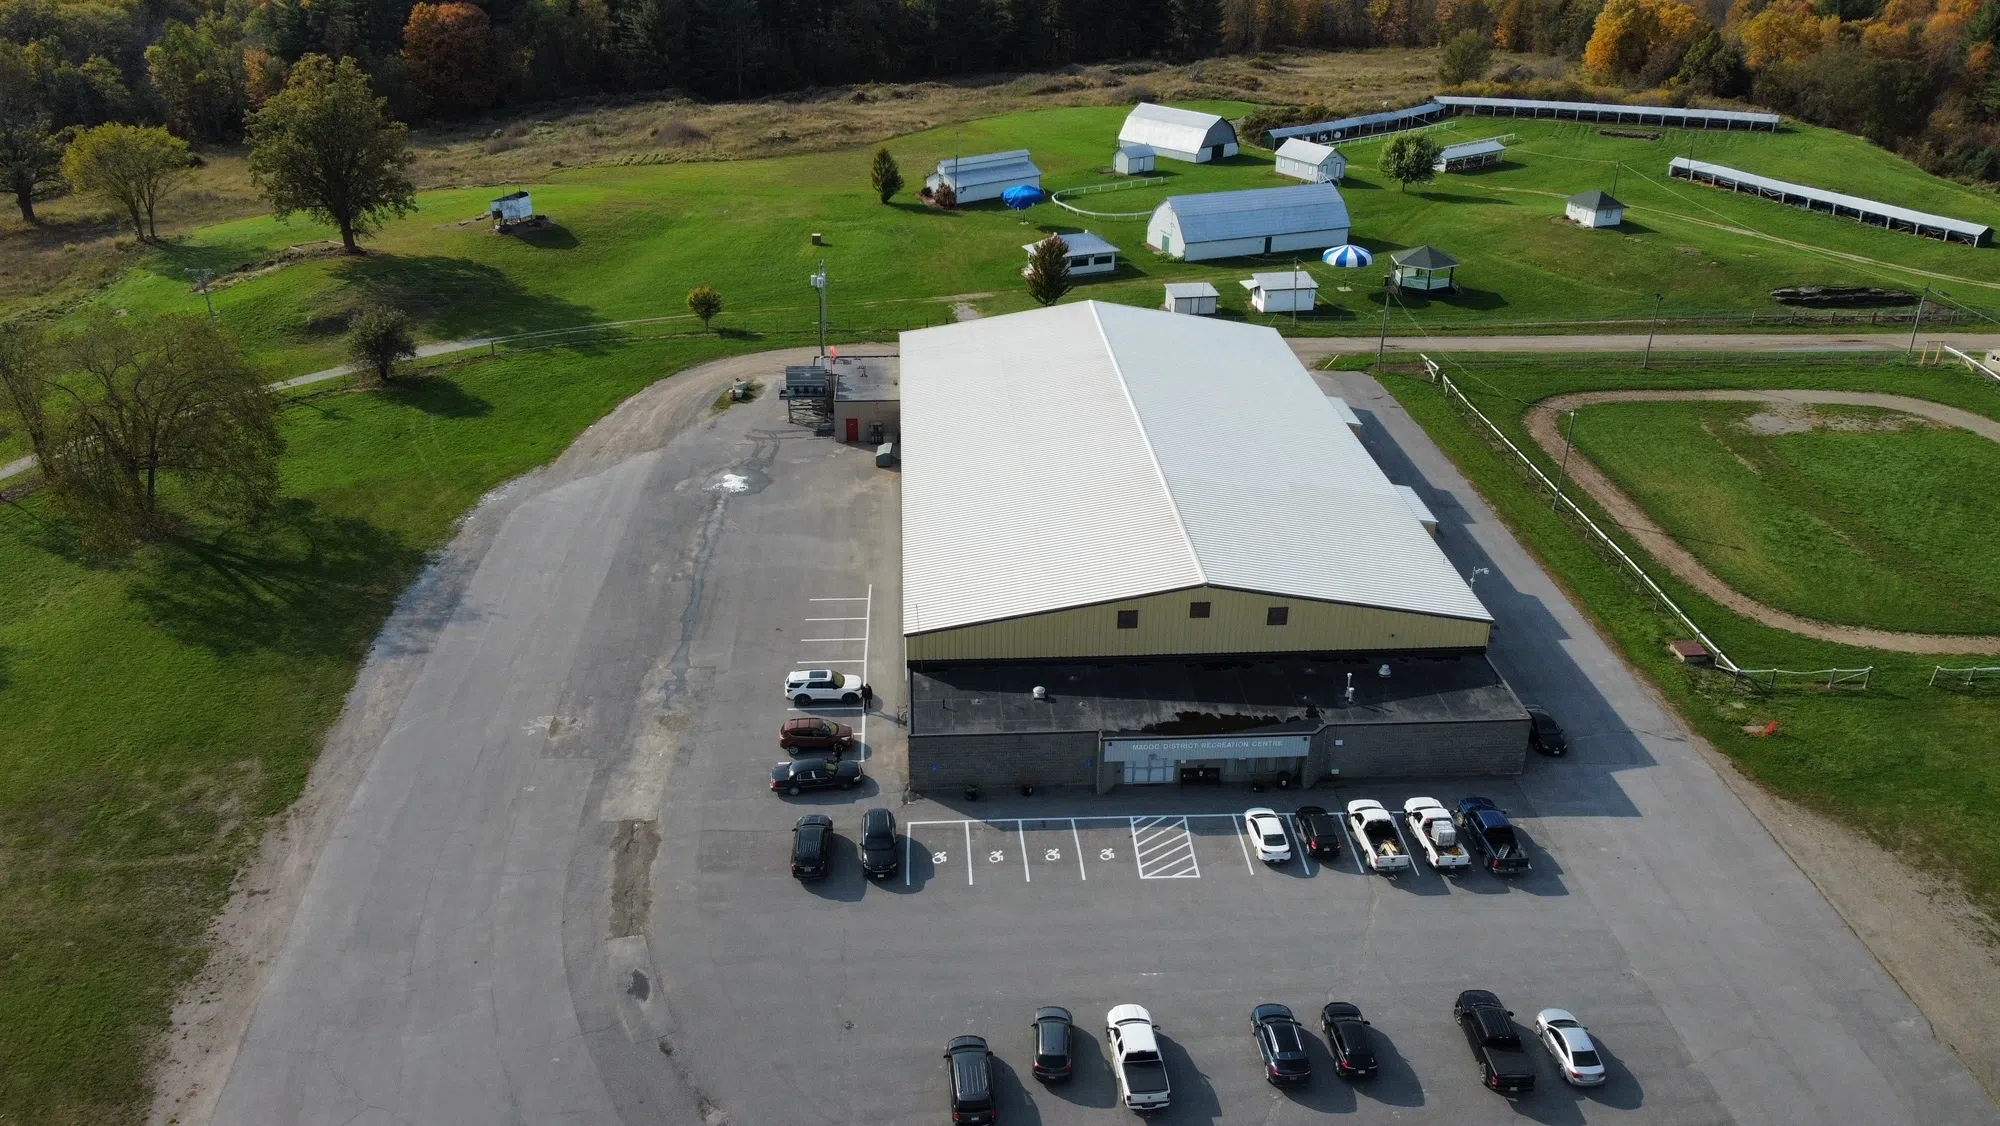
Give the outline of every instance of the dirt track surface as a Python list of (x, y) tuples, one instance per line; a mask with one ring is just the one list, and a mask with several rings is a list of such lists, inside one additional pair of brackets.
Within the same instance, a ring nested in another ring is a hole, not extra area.
[[(1818, 622), (1766, 605), (1735, 590), (1698, 560), (1586, 458), (1573, 451), (1568, 460), (1568, 474), (1670, 572), (1716, 602), (1761, 624), (1819, 640), (1892, 652), (1950, 655), (1982, 655), (2000, 653), (2000, 636), (1910, 633)], [(1786, 405), (1827, 404), (1869, 406), (1899, 411), (1974, 432), (2000, 443), (2000, 422), (1971, 412), (1920, 399), (1890, 394), (1828, 391), (1636, 391), (1578, 392), (1545, 399), (1530, 409), (1525, 420), (1531, 435), (1551, 457), (1562, 458), (1564, 444), (1558, 421), (1564, 412), (1603, 403), (1645, 401), (1744, 401)]]
[(276, 958), (283, 948), (315, 865), (422, 667), (439, 630), (447, 623), (501, 526), (521, 503), (655, 448), (705, 417), (722, 391), (736, 380), (768, 380), (783, 364), (804, 362), (811, 348), (729, 357), (668, 375), (630, 398), (587, 430), (554, 462), (494, 490), (462, 521), (459, 533), (401, 598), (370, 654), (298, 800), (270, 825), (256, 859), (237, 877), (231, 899), (205, 938), (210, 954), (202, 973), (182, 991), (154, 1079), (154, 1097), (148, 1120), (152, 1126), (209, 1122)]

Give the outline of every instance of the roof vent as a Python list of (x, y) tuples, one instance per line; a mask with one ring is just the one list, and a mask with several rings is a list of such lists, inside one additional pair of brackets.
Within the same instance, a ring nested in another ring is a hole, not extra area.
[(1389, 664), (1385, 662), (1379, 666), (1378, 673), (1378, 677), (1386, 679), (1391, 677), (1391, 668)]
[(1045, 687), (1037, 685), (1032, 690), (1032, 695), (1035, 700), (1044, 701), (1047, 699), (1047, 691)]

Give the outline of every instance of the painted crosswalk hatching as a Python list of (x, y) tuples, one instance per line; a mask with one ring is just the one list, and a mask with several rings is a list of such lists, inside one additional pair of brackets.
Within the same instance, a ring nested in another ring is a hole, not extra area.
[(1134, 817), (1131, 822), (1131, 830), (1140, 877), (1144, 879), (1199, 878), (1200, 873), (1187, 817)]

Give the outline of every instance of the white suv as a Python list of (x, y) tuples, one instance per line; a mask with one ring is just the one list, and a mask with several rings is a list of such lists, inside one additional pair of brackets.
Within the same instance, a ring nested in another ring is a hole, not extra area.
[(823, 670), (795, 670), (787, 674), (784, 690), (785, 696), (796, 706), (803, 708), (813, 704), (834, 702), (850, 705), (861, 704), (861, 681), (855, 675)]

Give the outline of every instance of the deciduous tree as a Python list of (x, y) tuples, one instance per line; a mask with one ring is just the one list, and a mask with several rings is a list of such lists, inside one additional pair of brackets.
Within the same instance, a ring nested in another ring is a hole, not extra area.
[(1073, 288), (1069, 273), (1069, 245), (1059, 234), (1052, 233), (1035, 245), (1024, 275), (1030, 296), (1044, 307), (1052, 305)]
[(451, 2), (439, 4), (419, 3), (412, 7), (404, 29), (402, 59), (410, 82), (435, 110), (449, 115), (475, 112), (490, 107), (499, 90), (493, 48), (493, 32), (486, 11), (469, 3)]
[(191, 164), (188, 144), (159, 127), (143, 128), (124, 124), (104, 124), (80, 133), (62, 156), (63, 175), (75, 189), (100, 195), (124, 207), (139, 239), (148, 240), (156, 236), (156, 208), (184, 182)]
[(145, 56), (150, 82), (166, 105), (172, 124), (184, 135), (211, 141), (234, 139), (242, 130), (246, 85), (241, 25), (233, 19), (205, 16), (194, 26), (169, 20), (159, 41), (146, 49)]
[(709, 330), (712, 320), (723, 312), (724, 304), (722, 295), (712, 287), (704, 285), (694, 288), (687, 294), (686, 303), (689, 310), (701, 320), (705, 331)]
[(1486, 35), (1479, 31), (1468, 28), (1459, 32), (1444, 45), (1441, 51), (1438, 72), (1439, 81), (1447, 85), (1456, 85), (1477, 80), (1484, 77), (1492, 56), (1493, 45)]
[(399, 363), (415, 355), (416, 349), (408, 317), (402, 310), (372, 303), (357, 314), (350, 331), (348, 346), (350, 358), (357, 367), (372, 373), (378, 382), (385, 384), (391, 380)]
[(1434, 167), (1442, 151), (1438, 143), (1424, 133), (1404, 133), (1391, 138), (1383, 147), (1380, 158), (1380, 170), (1386, 178), (1399, 184), (1399, 190), (1405, 191), (1410, 183), (1430, 183), (1435, 175)]
[(385, 218), (414, 210), (414, 187), (406, 172), (410, 159), (407, 125), (387, 118), (384, 99), (375, 96), (359, 66), (349, 57), (336, 65), (322, 55), (307, 55), (294, 66), (285, 87), (248, 118), (251, 174), (280, 218), (299, 211), (339, 229), (346, 252), (359, 254), (358, 236), (374, 229)]
[(61, 182), (62, 145), (49, 131), (49, 119), (27, 106), (0, 105), (0, 181), (14, 196), (23, 221), (31, 224), (38, 222), (34, 209), (35, 194), (43, 187)]
[(904, 181), (895, 159), (886, 146), (878, 149), (874, 156), (871, 171), (871, 183), (882, 203), (887, 204), (904, 186)]

